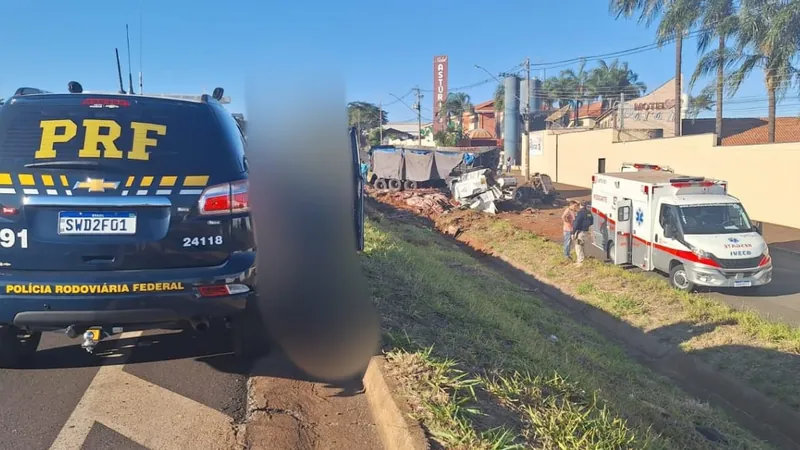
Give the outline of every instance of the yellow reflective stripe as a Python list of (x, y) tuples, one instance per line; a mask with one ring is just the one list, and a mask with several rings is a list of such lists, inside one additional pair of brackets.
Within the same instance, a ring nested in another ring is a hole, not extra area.
[(50, 175), (41, 175), (43, 183), (46, 186), (54, 186), (54, 184), (55, 184), (52, 176)]
[(130, 188), (133, 184), (135, 180), (135, 177), (133, 176), (129, 176), (125, 185), (126, 188)]
[(142, 179), (140, 186), (143, 187), (150, 187), (153, 181), (154, 177), (150, 176), (144, 176)]
[(18, 177), (21, 185), (26, 186), (35, 186), (35, 179), (33, 175), (29, 174), (19, 174)]
[(63, 187), (69, 187), (69, 182), (67, 176), (63, 175), (61, 175), (60, 178), (61, 183)]
[(7, 173), (0, 173), (0, 185), (12, 185), (13, 181), (11, 175)]
[(160, 187), (174, 187), (177, 181), (177, 176), (163, 176), (161, 179), (160, 183)]
[(209, 176), (187, 176), (184, 180), (184, 187), (204, 187), (208, 184)]

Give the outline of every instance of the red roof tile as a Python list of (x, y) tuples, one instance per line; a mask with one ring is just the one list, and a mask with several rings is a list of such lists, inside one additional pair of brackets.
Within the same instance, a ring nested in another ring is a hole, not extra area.
[[(723, 122), (722, 146), (756, 145), (768, 143), (768, 123), (766, 118), (725, 118)], [(800, 142), (800, 118), (790, 117), (776, 117), (776, 135), (775, 143)], [(689, 120), (684, 120), (683, 135), (710, 133), (715, 132), (715, 119), (696, 119), (695, 121)]]

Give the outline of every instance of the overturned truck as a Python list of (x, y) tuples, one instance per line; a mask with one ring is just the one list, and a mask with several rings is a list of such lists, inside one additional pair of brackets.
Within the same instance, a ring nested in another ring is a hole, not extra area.
[(481, 211), (493, 213), (497, 211), (495, 202), (515, 199), (517, 195), (517, 180), (513, 177), (504, 177), (496, 170), (500, 162), (500, 152), (498, 147), (448, 147), (378, 146), (370, 150), (371, 167), (368, 180), (376, 189), (393, 191), (410, 190), (425, 186), (434, 187), (445, 187), (449, 189), (454, 200), (459, 203)]

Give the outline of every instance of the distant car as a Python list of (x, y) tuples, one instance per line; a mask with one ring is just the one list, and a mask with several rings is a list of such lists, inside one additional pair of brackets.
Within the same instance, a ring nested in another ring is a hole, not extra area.
[(35, 353), (43, 331), (65, 330), (70, 337), (82, 337), (82, 346), (90, 352), (101, 339), (126, 330), (191, 328), (200, 333), (219, 325), (227, 329), (236, 353), (247, 357), (266, 350), (256, 288), (256, 246), (250, 212), (246, 142), (234, 117), (213, 96), (203, 95), (199, 101), (120, 94), (87, 94), (78, 89), (76, 93), (45, 93), (37, 90), (17, 92), (0, 110), (0, 366), (16, 366)]

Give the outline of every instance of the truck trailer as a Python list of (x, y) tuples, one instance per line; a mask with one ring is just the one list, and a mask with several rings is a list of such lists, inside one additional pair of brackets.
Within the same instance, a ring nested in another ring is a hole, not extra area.
[(670, 283), (674, 288), (684, 291), (691, 291), (700, 286), (719, 288), (751, 288), (769, 284), (772, 278), (772, 260), (760, 226), (753, 223), (739, 200), (727, 193), (727, 182), (699, 177), (684, 176), (663, 170), (639, 170), (616, 173), (595, 174), (592, 178), (592, 194), (591, 205), (594, 221), (591, 231), (593, 245), (605, 252), (606, 258), (618, 265), (632, 265), (648, 271), (657, 271), (668, 274)]

